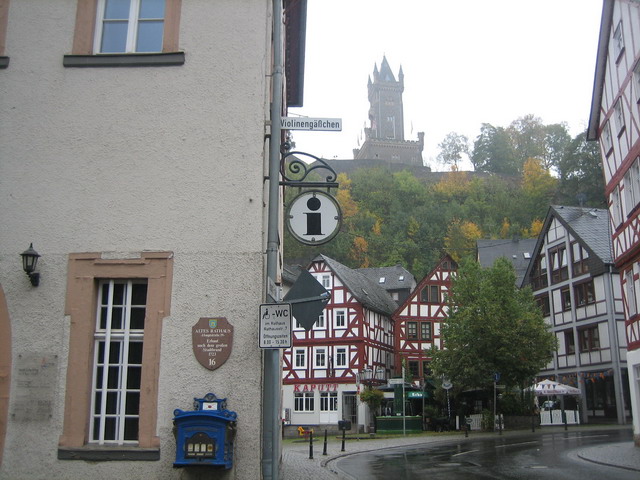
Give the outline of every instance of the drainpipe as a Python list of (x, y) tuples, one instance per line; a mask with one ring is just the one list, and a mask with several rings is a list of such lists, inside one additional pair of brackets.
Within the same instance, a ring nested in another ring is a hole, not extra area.
[(619, 344), (617, 322), (615, 314), (615, 302), (612, 284), (613, 279), (612, 266), (609, 264), (605, 284), (607, 289), (606, 294), (607, 298), (611, 299), (610, 305), (607, 305), (608, 323), (610, 342), (610, 346), (612, 353), (612, 364), (614, 379), (614, 389), (616, 400), (617, 420), (620, 425), (625, 424), (625, 415), (622, 374), (620, 360), (620, 346)]
[[(273, 29), (272, 34), (273, 44), (272, 98), (270, 111), (269, 174), (267, 242), (266, 257), (266, 285), (276, 281), (279, 257), (279, 223), (280, 201), (279, 171), (280, 161), (281, 121), (283, 103), (283, 42), (282, 27), (283, 11), (282, 0), (272, 0)], [(262, 439), (263, 449), (262, 466), (263, 480), (278, 480), (280, 459), (281, 444), (280, 431), (282, 427), (280, 418), (281, 392), (280, 349), (263, 349), (263, 410)], [(273, 299), (266, 295), (266, 303), (273, 303), (280, 299)]]

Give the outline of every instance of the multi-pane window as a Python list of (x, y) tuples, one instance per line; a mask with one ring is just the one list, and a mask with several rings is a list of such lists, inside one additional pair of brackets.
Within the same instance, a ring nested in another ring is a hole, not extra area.
[(426, 303), (440, 303), (440, 299), (439, 286), (437, 285), (426, 285), (421, 291), (421, 302)]
[(617, 64), (620, 57), (624, 50), (624, 38), (623, 34), (622, 21), (619, 21), (617, 26), (613, 34), (613, 42), (614, 58)]
[(633, 273), (633, 269), (631, 268), (625, 272), (625, 284), (626, 302), (628, 313), (628, 318), (633, 317), (637, 312), (637, 303), (634, 286)]
[(296, 348), (294, 351), (294, 368), (306, 368), (306, 349), (302, 348)]
[(139, 53), (162, 52), (163, 43), (165, 4), (165, 0), (99, 0), (95, 45), (96, 53)]
[(532, 288), (535, 290), (548, 286), (547, 269), (546, 257), (543, 255), (537, 256), (531, 276)]
[(430, 322), (421, 322), (420, 326), (421, 332), (421, 339), (424, 340), (431, 340), (432, 336), (432, 323)]
[(408, 365), (409, 373), (411, 377), (419, 377), (419, 362), (410, 360), (409, 362), (408, 360)]
[(573, 330), (565, 330), (564, 333), (565, 348), (566, 354), (574, 354), (575, 352), (575, 339), (574, 335)]
[(614, 114), (615, 124), (618, 136), (620, 136), (624, 130), (625, 126), (624, 111), (621, 98), (614, 104)]
[(589, 272), (589, 267), (587, 261), (589, 257), (588, 251), (578, 243), (576, 242), (571, 245), (572, 251), (572, 265), (573, 275), (576, 276), (584, 274)]
[(567, 311), (571, 310), (571, 301), (570, 290), (567, 286), (561, 290), (560, 295), (561, 293), (561, 301), (562, 309), (563, 311)]
[(314, 399), (314, 392), (294, 392), (294, 411), (299, 412), (311, 412), (315, 410)]
[(422, 367), (423, 377), (427, 377), (432, 375), (432, 372), (430, 368), (430, 361), (423, 361), (422, 363)]
[(417, 327), (417, 322), (407, 322), (407, 339), (416, 339), (418, 338)]
[(317, 329), (324, 329), (325, 327), (325, 312), (323, 311), (318, 317), (317, 321), (314, 324), (314, 328)]
[(541, 310), (544, 316), (549, 316), (551, 312), (550, 305), (549, 297), (548, 294), (544, 294), (535, 298), (535, 300), (537, 304)]
[(613, 144), (610, 127), (610, 122), (607, 122), (604, 127), (602, 131), (602, 135), (601, 139), (602, 141), (602, 145), (605, 156), (608, 156), (612, 152), (613, 148)]
[(551, 260), (552, 282), (555, 283), (568, 279), (568, 265), (566, 249), (564, 245), (562, 245), (552, 250), (551, 249), (549, 253)]
[(591, 327), (585, 328), (579, 330), (580, 349), (582, 353), (583, 352), (595, 351), (600, 349), (599, 333), (598, 326), (596, 325)]
[(131, 280), (106, 280), (99, 283), (96, 322), (94, 337), (94, 358), (92, 392), (92, 407), (89, 437), (91, 443), (106, 444), (114, 444), (137, 443), (140, 408), (140, 395), (144, 328), (146, 310), (147, 288), (147, 281)]
[(336, 367), (346, 367), (347, 365), (347, 351), (346, 347), (337, 347), (336, 350)]
[(320, 411), (326, 412), (327, 411), (338, 411), (338, 396), (337, 392), (320, 392)]
[(633, 77), (633, 83), (635, 90), (635, 97), (637, 102), (640, 103), (640, 62), (639, 60), (634, 68)]
[(611, 216), (613, 223), (614, 228), (618, 227), (622, 222), (622, 218), (620, 197), (619, 188), (615, 187), (611, 194), (611, 204), (610, 208), (611, 212)]
[(588, 282), (582, 283), (574, 286), (574, 292), (576, 300), (576, 306), (584, 306), (590, 304), (595, 303), (595, 296), (593, 280)]
[(320, 367), (318, 368), (326, 367), (326, 348), (324, 347), (316, 347), (315, 350), (315, 367)]
[(331, 286), (331, 276), (327, 274), (326, 275), (322, 275), (321, 280), (322, 286), (325, 288), (330, 288)]
[(339, 328), (344, 328), (346, 325), (346, 314), (344, 310), (337, 310), (335, 313), (335, 326)]
[(634, 208), (640, 203), (640, 163), (637, 158), (624, 175), (624, 188), (626, 212), (628, 216)]

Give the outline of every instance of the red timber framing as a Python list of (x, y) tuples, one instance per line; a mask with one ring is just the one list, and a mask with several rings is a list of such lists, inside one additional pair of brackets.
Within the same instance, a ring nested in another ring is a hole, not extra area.
[(422, 279), (412, 293), (396, 311), (393, 316), (395, 327), (395, 333), (394, 340), (396, 373), (401, 374), (402, 360), (406, 360), (406, 367), (415, 379), (424, 378), (429, 375), (428, 367), (431, 357), (424, 351), (433, 347), (442, 348), (440, 333), (441, 324), (447, 319), (446, 297), (451, 285), (451, 279), (457, 270), (457, 264), (449, 255), (445, 255), (438, 263), (433, 270)]
[[(381, 312), (374, 310), (357, 296), (352, 283), (341, 274), (347, 269), (350, 275), (361, 275), (334, 261), (328, 262), (324, 256), (319, 256), (310, 264), (309, 271), (331, 294), (331, 299), (316, 324), (308, 332), (294, 321), (292, 348), (285, 350), (283, 358), (283, 384), (288, 385), (327, 384), (355, 384), (358, 372), (370, 368), (374, 374), (374, 383), (385, 384), (393, 368), (393, 329), (391, 319), (392, 310)], [(331, 267), (336, 265), (342, 267), (338, 273)]]

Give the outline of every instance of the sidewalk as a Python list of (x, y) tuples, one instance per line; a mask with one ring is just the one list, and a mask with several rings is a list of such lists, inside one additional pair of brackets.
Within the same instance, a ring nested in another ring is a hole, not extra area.
[[(342, 444), (341, 440), (334, 437), (327, 438), (327, 455), (323, 455), (324, 437), (314, 438), (313, 451), (313, 459), (310, 459), (309, 441), (293, 440), (286, 440), (283, 445), (283, 458), (281, 476), (283, 480), (298, 480), (302, 478), (312, 478), (316, 480), (334, 480), (341, 477), (335, 466), (334, 460), (344, 456), (362, 452), (408, 445), (419, 445), (440, 443), (449, 441), (453, 439), (465, 439), (464, 435), (460, 432), (450, 433), (410, 435), (405, 437), (378, 438), (370, 439), (366, 434), (362, 434), (360, 440), (348, 438), (345, 443), (345, 452), (341, 451)], [(631, 441), (606, 445), (583, 448), (576, 451), (577, 458), (604, 465), (640, 471), (640, 447), (635, 447)], [(580, 427), (580, 431), (586, 431), (622, 428), (630, 428), (629, 426), (607, 425), (608, 426)], [(536, 430), (536, 433), (559, 433), (564, 431), (562, 427), (544, 427)], [(496, 435), (492, 433), (471, 432), (469, 437), (490, 436)], [(513, 436), (524, 433), (524, 431), (503, 432), (503, 436)], [(576, 431), (575, 427), (568, 432)]]

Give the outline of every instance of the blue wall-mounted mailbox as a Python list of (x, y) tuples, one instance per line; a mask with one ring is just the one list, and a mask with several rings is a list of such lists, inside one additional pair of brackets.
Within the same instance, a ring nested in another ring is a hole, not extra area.
[(228, 469), (233, 466), (233, 447), (235, 438), (237, 413), (226, 409), (226, 399), (217, 399), (213, 393), (208, 393), (202, 398), (194, 398), (194, 411), (174, 410), (174, 422), (176, 438), (176, 460), (173, 467), (196, 466), (223, 466)]

